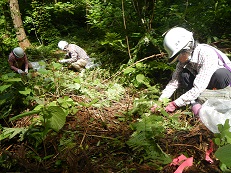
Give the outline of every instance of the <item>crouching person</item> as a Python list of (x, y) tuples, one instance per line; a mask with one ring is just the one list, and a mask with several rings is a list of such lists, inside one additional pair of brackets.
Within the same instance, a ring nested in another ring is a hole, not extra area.
[(74, 44), (69, 44), (69, 43), (65, 41), (61, 41), (58, 43), (58, 47), (62, 50), (66, 52), (66, 56), (65, 54), (66, 59), (59, 60), (60, 63), (65, 63), (70, 64), (72, 68), (78, 71), (81, 71), (88, 66), (89, 63), (91, 63), (90, 59), (85, 50), (78, 46)]
[[(212, 92), (223, 89), (227, 87), (230, 88), (231, 80), (231, 73), (229, 69), (231, 70), (231, 63), (227, 56), (219, 50), (214, 47), (210, 46), (206, 44), (199, 44), (194, 40), (193, 33), (183, 28), (179, 27), (175, 27), (168, 31), (165, 36), (164, 41), (164, 47), (168, 54), (169, 58), (169, 63), (173, 63), (177, 60), (176, 69), (172, 76), (172, 78), (162, 92), (162, 94), (159, 99), (160, 101), (164, 98), (170, 98), (177, 88), (181, 87), (184, 88), (186, 92), (180, 96), (180, 97), (169, 103), (165, 109), (168, 112), (174, 112), (177, 108), (191, 104), (194, 115), (198, 115), (201, 106), (198, 102), (198, 98), (207, 90), (209, 90)], [(156, 107), (154, 107), (150, 110), (152, 110)]]
[(20, 75), (28, 74), (28, 65), (29, 67), (28, 59), (24, 51), (21, 47), (17, 47), (15, 48), (14, 48), (12, 52), (9, 54), (8, 63), (11, 69), (17, 73), (22, 74)]

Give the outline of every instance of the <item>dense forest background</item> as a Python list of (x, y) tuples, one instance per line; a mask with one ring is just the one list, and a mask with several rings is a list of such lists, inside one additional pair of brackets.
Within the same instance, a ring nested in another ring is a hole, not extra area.
[[(9, 171), (36, 172), (172, 172), (176, 167), (170, 169), (166, 167), (170, 159), (169, 155), (174, 156), (183, 152), (177, 146), (189, 151), (187, 147), (200, 145), (204, 141), (209, 142), (214, 136), (204, 128), (195, 128), (200, 126), (187, 108), (170, 117), (162, 110), (150, 119), (144, 116), (150, 115), (150, 107), (157, 99), (160, 92), (168, 81), (175, 66), (167, 63), (167, 55), (163, 48), (163, 34), (169, 29), (175, 26), (181, 26), (193, 32), (196, 39), (200, 42), (210, 44), (217, 47), (230, 56), (231, 0), (85, 0), (0, 0), (0, 23), (0, 80), (1, 84), (0, 91), (0, 140), (1, 144), (0, 157), (0, 168), (5, 172)], [(57, 44), (61, 39), (78, 45), (84, 49), (100, 66), (83, 74), (71, 72), (68, 68), (57, 63), (64, 55), (62, 51), (58, 50)], [(8, 56), (12, 49), (22, 44), (30, 61), (34, 62), (43, 61), (48, 68), (33, 75), (29, 80), (12, 73), (7, 63)], [(190, 151), (187, 155), (193, 154), (196, 158), (195, 172), (204, 172), (214, 170), (219, 172), (221, 164), (216, 163), (216, 167), (208, 167), (207, 164), (200, 163), (200, 158), (204, 150), (194, 147), (195, 151)], [(20, 14), (22, 25), (18, 28), (15, 24), (15, 13)], [(187, 132), (196, 138), (188, 145), (188, 138), (184, 138)], [(178, 136), (179, 144), (175, 144), (175, 148), (168, 148)], [(18, 40), (22, 28), (25, 32), (25, 38)], [(19, 4), (19, 11), (13, 9), (11, 4)], [(144, 119), (146, 123), (142, 122), (132, 125), (138, 119)], [(218, 147), (227, 144), (227, 141), (217, 144)], [(222, 169), (228, 169), (229, 165), (223, 165)], [(216, 135), (216, 139), (225, 137)], [(27, 45), (22, 43), (27, 39)], [(82, 118), (74, 118), (78, 115)]]
[[(230, 38), (230, 34), (229, 30), (230, 26), (230, 2), (226, 0), (212, 1), (167, 1), (169, 0), (161, 1), (156, 0), (144, 1), (133, 0), (125, 1), (122, 0), (118, 1), (84, 1), (80, 0), (72, 1), (18, 1), (24, 28), (27, 36), (33, 47), (39, 49), (56, 49), (58, 41), (63, 39), (77, 44), (84, 48), (95, 58), (102, 61), (105, 66), (114, 66), (118, 67), (131, 61), (136, 61), (150, 55), (157, 54), (164, 52), (162, 44), (163, 39), (162, 34), (172, 27), (177, 26), (182, 26), (194, 32), (195, 38), (204, 43), (221, 43), (221, 47)], [(7, 57), (9, 53), (14, 47), (18, 46), (17, 38), (12, 20), (8, 1), (4, 0), (0, 4), (2, 9), (1, 12), (1, 41), (1, 57)]]

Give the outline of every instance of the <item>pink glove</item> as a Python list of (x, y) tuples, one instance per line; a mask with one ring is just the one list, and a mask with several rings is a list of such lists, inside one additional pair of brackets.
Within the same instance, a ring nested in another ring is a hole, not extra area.
[(176, 110), (177, 106), (174, 101), (173, 101), (169, 103), (165, 109), (166, 112), (174, 112)]
[(157, 103), (156, 105), (155, 103), (151, 108), (151, 112), (154, 112), (152, 113), (156, 112), (156, 111), (158, 107)]
[(193, 105), (191, 109), (192, 109), (192, 111), (196, 117), (199, 113), (199, 111), (201, 108), (202, 107), (201, 104), (197, 103)]

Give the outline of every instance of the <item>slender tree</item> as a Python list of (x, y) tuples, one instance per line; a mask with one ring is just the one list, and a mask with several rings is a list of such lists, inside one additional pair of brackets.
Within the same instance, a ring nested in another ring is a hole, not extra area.
[(10, 4), (10, 6), (11, 16), (13, 21), (14, 27), (16, 31), (17, 38), (19, 43), (19, 46), (24, 49), (31, 46), (31, 44), (29, 40), (27, 39), (25, 31), (23, 25), (21, 17), (21, 15), (19, 7), (18, 0), (9, 0)]

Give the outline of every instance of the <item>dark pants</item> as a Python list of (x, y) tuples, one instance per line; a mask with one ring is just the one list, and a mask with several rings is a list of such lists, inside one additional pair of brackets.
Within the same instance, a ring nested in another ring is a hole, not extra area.
[[(228, 70), (224, 68), (223, 68), (216, 70), (212, 76), (210, 81), (207, 87), (207, 89), (214, 89), (214, 88), (218, 89), (222, 89), (228, 86), (229, 85), (231, 85), (231, 72)], [(193, 82), (195, 78), (195, 77), (188, 69), (184, 69), (182, 72), (181, 76), (181, 80), (180, 81), (181, 85), (184, 89), (189, 90), (193, 87)]]

